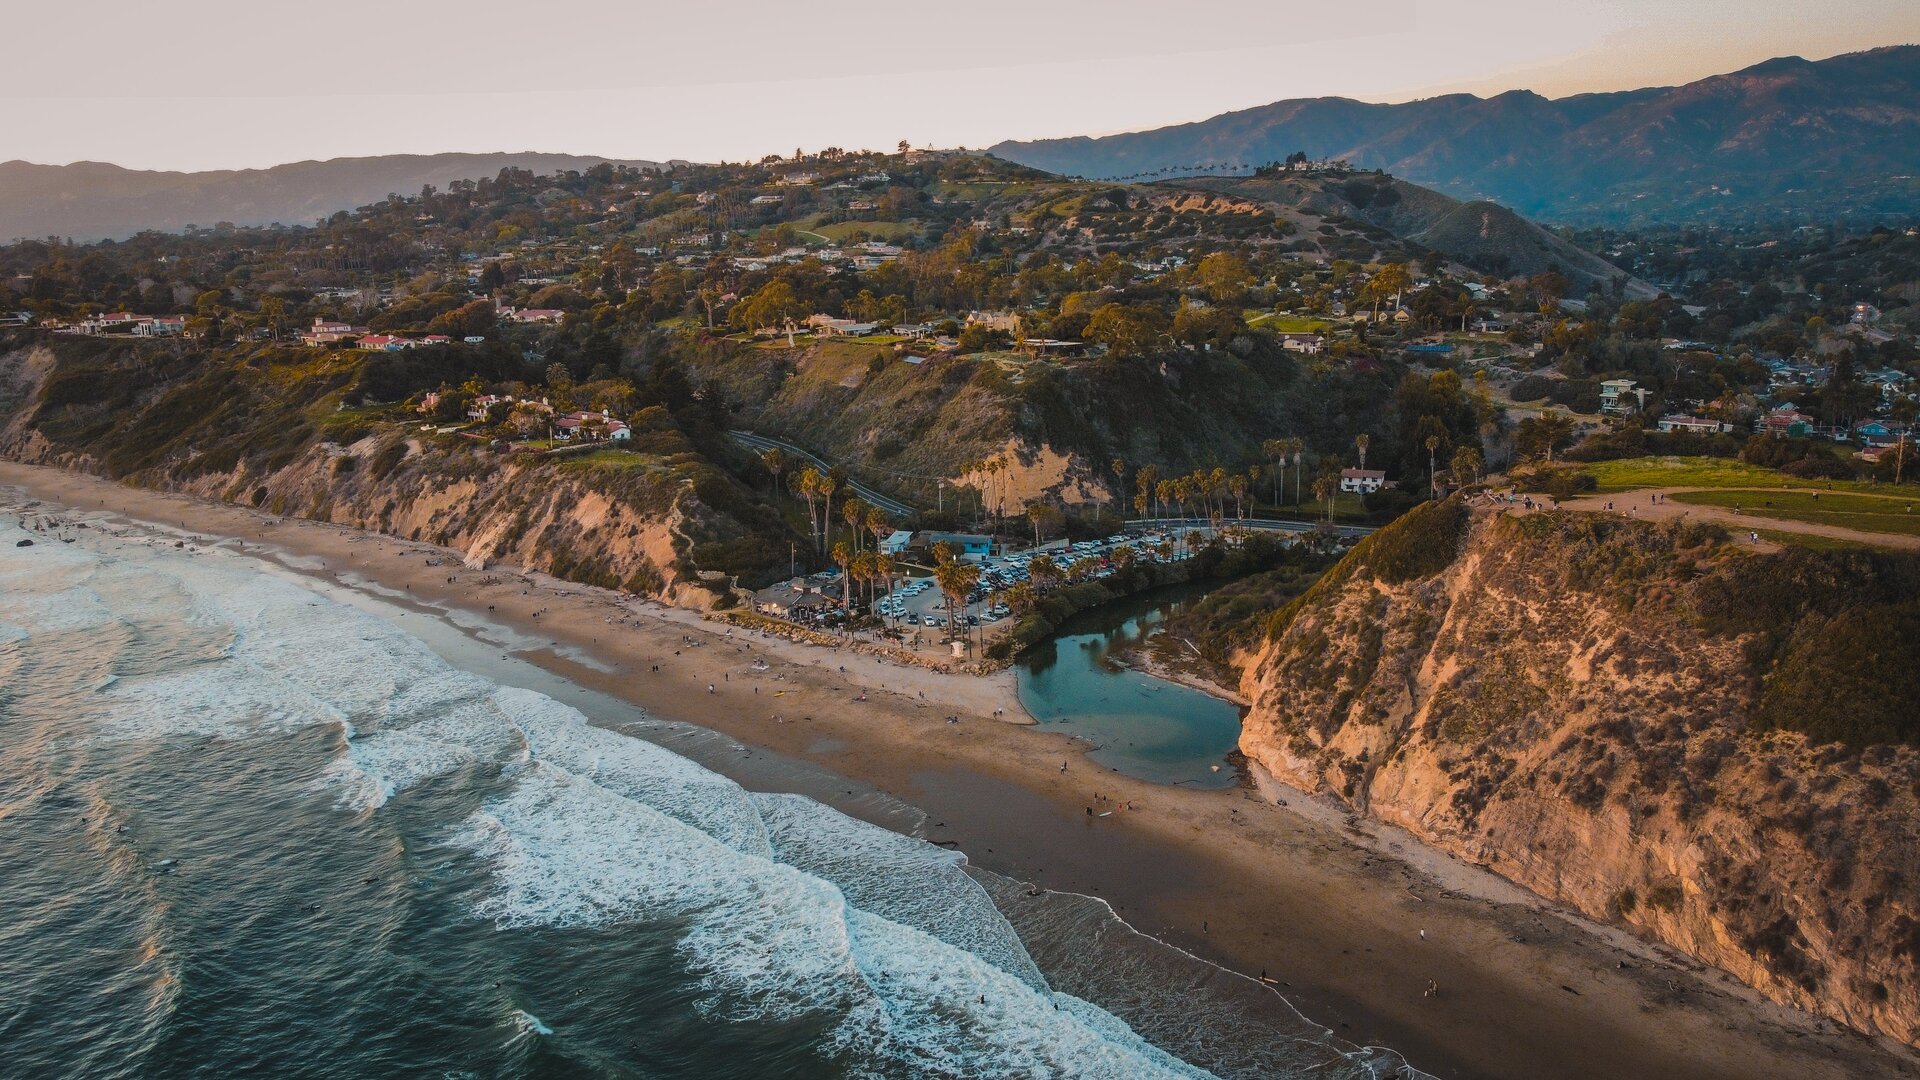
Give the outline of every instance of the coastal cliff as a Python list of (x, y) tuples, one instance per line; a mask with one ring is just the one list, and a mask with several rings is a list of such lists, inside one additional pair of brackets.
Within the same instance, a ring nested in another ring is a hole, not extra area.
[(398, 423), (341, 405), (361, 359), (351, 355), (286, 365), (255, 357), (235, 362), (195, 358), (175, 373), (152, 354), (32, 345), (0, 354), (0, 457), (94, 473), (156, 490), (191, 494), (458, 549), (472, 566), (498, 564), (645, 595), (684, 606), (708, 608), (729, 602), (732, 575), (711, 568), (760, 557), (753, 531), (724, 507), (757, 510), (731, 477), (701, 457), (663, 408), (643, 409), (631, 418), (636, 449), (551, 455), (497, 453), (484, 442), (442, 434), (421, 423)]
[(1330, 793), (1350, 806), (1596, 919), (1623, 925), (1731, 973), (1771, 998), (1920, 1047), (1920, 561), (1909, 556), (1797, 550), (1755, 554), (1714, 529), (1557, 512), (1515, 517), (1475, 511), (1456, 500), (1425, 505), (1364, 542), (1297, 600), (1272, 615), (1264, 637), (1238, 656), (1242, 692), (1251, 703), (1240, 745), (1245, 755), (1290, 786)]

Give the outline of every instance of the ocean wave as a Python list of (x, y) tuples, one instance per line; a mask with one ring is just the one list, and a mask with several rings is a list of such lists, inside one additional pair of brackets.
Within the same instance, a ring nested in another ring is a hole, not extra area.
[[(1048, 991), (930, 933), (854, 907), (834, 884), (793, 867), (736, 849), (688, 824), (538, 759), (509, 790), (474, 813), (453, 840), (487, 862), (493, 883), (474, 911), (506, 930), (532, 927), (577, 928), (625, 925), (680, 929), (679, 950), (708, 995), (702, 1006), (717, 1018), (735, 1022), (831, 1021), (831, 1046), (854, 1075), (1155, 1077), (1207, 1075), (1155, 1049), (1097, 1006)], [(902, 889), (925, 888), (925, 882), (901, 882)]]

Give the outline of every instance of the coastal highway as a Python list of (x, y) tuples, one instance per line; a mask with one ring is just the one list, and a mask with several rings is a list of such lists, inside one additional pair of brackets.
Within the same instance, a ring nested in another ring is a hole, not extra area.
[[(833, 467), (818, 456), (790, 443), (743, 430), (732, 430), (728, 433), (737, 441), (757, 452), (777, 448), (789, 455), (812, 464), (824, 473)], [(849, 478), (845, 484), (864, 501), (900, 518), (911, 517), (917, 508), (877, 492), (865, 485)]]

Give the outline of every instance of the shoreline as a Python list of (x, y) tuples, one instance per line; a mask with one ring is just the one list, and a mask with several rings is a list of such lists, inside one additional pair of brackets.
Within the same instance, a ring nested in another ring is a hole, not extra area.
[[(1048, 888), (1100, 897), (1138, 930), (1239, 973), (1265, 975), (1302, 1014), (1353, 1044), (1387, 1046), (1434, 1076), (1920, 1077), (1920, 1058), (1764, 1001), (1715, 970), (1662, 958), (1657, 947), (1562, 914), (1501, 879), (1295, 791), (1276, 792), (1278, 803), (1247, 787), (1210, 791), (1162, 787), (1093, 766), (1072, 736), (1025, 726), (1011, 668), (986, 677), (935, 672), (845, 650), (799, 644), (601, 590), (509, 570), (467, 570), (457, 554), (429, 545), (231, 505), (130, 488), (80, 473), (4, 462), (0, 483), (81, 514), (105, 513), (234, 542), (243, 553), (277, 557), (281, 566), (427, 614), (480, 641), (482, 625), (510, 632), (503, 650), (579, 686), (870, 786), (925, 812), (927, 839), (959, 846), (978, 867)], [(1093, 819), (1083, 808), (1136, 808)]]

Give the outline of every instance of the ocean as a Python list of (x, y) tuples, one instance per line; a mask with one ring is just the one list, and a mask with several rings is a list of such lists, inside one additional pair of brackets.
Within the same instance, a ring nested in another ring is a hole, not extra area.
[(816, 798), (810, 780), (753, 791), (697, 759), (702, 734), (663, 716), (591, 715), (502, 668), (453, 664), (397, 616), (256, 557), (42, 508), (0, 516), (0, 1077), (1366, 1077), (1405, 1072), (1396, 1054), (1341, 1043), (1263, 986), (1136, 933), (1099, 901), (1004, 880), (915, 835), (923, 821), (902, 804), (855, 816)]

